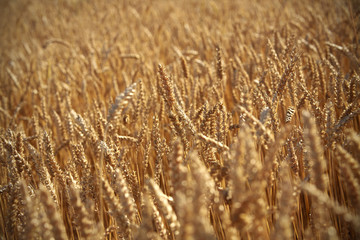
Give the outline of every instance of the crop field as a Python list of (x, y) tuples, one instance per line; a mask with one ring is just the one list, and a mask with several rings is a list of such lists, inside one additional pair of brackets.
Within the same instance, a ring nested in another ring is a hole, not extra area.
[(273, 240), (304, 239), (360, 239), (360, 2), (348, 0), (273, 0), (176, 0), (90, 0), (0, 0), (0, 239), (180, 239), (236, 239)]

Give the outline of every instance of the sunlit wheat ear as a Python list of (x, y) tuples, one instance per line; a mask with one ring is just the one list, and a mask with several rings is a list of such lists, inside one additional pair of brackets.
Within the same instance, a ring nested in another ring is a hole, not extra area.
[(184, 110), (178, 102), (175, 97), (174, 84), (172, 80), (165, 72), (165, 71), (164, 67), (160, 64), (158, 65), (159, 85), (159, 91), (167, 105), (169, 111), (173, 111), (179, 118), (183, 123), (186, 128), (191, 132), (191, 134), (195, 135), (196, 131), (196, 130), (190, 119), (187, 115)]
[(51, 140), (49, 136), (46, 131), (44, 131), (43, 138), (45, 154), (46, 158), (45, 159), (45, 163), (48, 169), (50, 174), (52, 177), (56, 177), (57, 180), (62, 187), (64, 187), (66, 186), (64, 176), (62, 171), (60, 168), (60, 167), (55, 158), (52, 145), (51, 144)]
[(155, 177), (154, 175), (155, 182), (160, 183), (160, 179), (162, 170), (162, 166), (163, 162), (162, 159), (164, 155), (163, 146), (161, 139), (159, 125), (159, 120), (157, 116), (156, 115), (153, 119), (153, 128), (151, 137), (155, 150), (156, 154), (155, 165)]
[(155, 231), (154, 226), (153, 228), (152, 211), (152, 201), (147, 192), (146, 190), (142, 195), (141, 202), (141, 212), (142, 218), (140, 226), (138, 231), (134, 238), (134, 239), (138, 240), (147, 239), (147, 238), (152, 239), (160, 239), (160, 237)]
[(217, 45), (215, 49), (216, 51), (216, 72), (218, 80), (219, 81), (221, 81), (223, 78), (223, 72), (222, 61), (221, 56), (220, 47)]
[(296, 199), (294, 195), (294, 190), (291, 181), (290, 171), (289, 167), (287, 163), (283, 163), (279, 175), (280, 175), (279, 184), (280, 185), (278, 191), (277, 196), (279, 203), (279, 211), (277, 211), (276, 218), (275, 230), (273, 234), (274, 239), (284, 239), (282, 240), (291, 239), (293, 236), (292, 229), (291, 224), (292, 226), (291, 218), (292, 212), (296, 207)]
[(356, 179), (352, 170), (349, 166), (345, 165), (343, 165), (339, 168), (341, 168), (343, 179), (344, 177), (344, 182), (348, 183), (347, 184), (347, 188), (349, 189), (348, 195), (349, 195), (350, 202), (351, 201), (354, 208), (359, 209), (360, 205), (360, 181), (359, 181)]
[(166, 221), (167, 220), (171, 230), (174, 235), (179, 235), (180, 224), (179, 224), (177, 216), (174, 211), (171, 205), (169, 203), (173, 201), (172, 197), (168, 197), (168, 196), (164, 194), (157, 184), (152, 180), (150, 179), (147, 184), (148, 184), (153, 193), (154, 193), (156, 201), (156, 204), (161, 212), (165, 217)]
[[(183, 193), (185, 189), (187, 173), (187, 169), (184, 163), (183, 154), (184, 156), (183, 147), (179, 140), (175, 140), (173, 144), (173, 151), (170, 164), (171, 170), (170, 168), (171, 173), (172, 191), (171, 191), (175, 199), (177, 194)], [(175, 201), (175, 205), (177, 203), (176, 199)]]
[(87, 137), (89, 133), (88, 127), (85, 121), (81, 115), (77, 113), (73, 110), (72, 109), (71, 114), (72, 116), (75, 121), (75, 123), (79, 126), (81, 130), (81, 135), (79, 132), (79, 135), (83, 137)]
[(359, 232), (360, 226), (360, 216), (352, 214), (345, 206), (343, 206), (329, 198), (329, 196), (325, 193), (321, 191), (312, 184), (308, 183), (304, 183), (299, 187), (303, 190), (315, 198), (318, 202), (322, 204), (337, 215), (341, 216), (345, 221), (351, 223)]
[(76, 224), (77, 222), (78, 229), (82, 238), (89, 239), (94, 239), (95, 236), (93, 232), (94, 228), (94, 222), (90, 219), (89, 215), (81, 201), (79, 191), (75, 186), (70, 186), (69, 188), (70, 194), (70, 198), (71, 204), (74, 209), (75, 215), (76, 213), (75, 220)]
[(60, 214), (57, 210), (57, 208), (54, 202), (51, 198), (50, 194), (45, 186), (41, 185), (40, 184), (39, 194), (40, 200), (43, 205), (45, 209), (46, 216), (51, 226), (51, 229), (53, 236), (59, 239), (67, 239), (67, 237), (64, 224)]
[(66, 131), (64, 127), (61, 119), (57, 112), (53, 110), (51, 113), (52, 116), (54, 120), (53, 120), (55, 123), (57, 134), (56, 133), (59, 142), (60, 142), (64, 141), (67, 137)]
[(169, 118), (171, 121), (172, 125), (172, 129), (175, 133), (176, 135), (180, 136), (183, 143), (186, 146), (188, 143), (186, 136), (186, 128), (184, 128), (183, 123), (180, 121), (181, 119), (173, 113), (171, 112), (168, 113)]
[[(4, 227), (9, 234), (15, 236), (21, 235), (24, 230), (24, 220), (22, 215), (19, 214), (23, 211), (23, 196), (20, 195), (20, 182), (18, 181), (14, 181), (9, 185), (8, 192), (8, 197), (7, 202), (9, 206), (6, 213), (5, 212), (6, 219), (7, 220), (2, 223), (4, 223)], [(9, 170), (15, 172), (15, 163), (13, 159), (10, 167), (9, 165)]]
[(216, 147), (221, 151), (226, 151), (230, 149), (225, 145), (218, 141), (209, 137), (208, 137), (201, 133), (198, 133), (197, 136), (199, 139), (205, 142), (210, 144), (214, 147)]
[(349, 189), (348, 193), (350, 200), (355, 208), (360, 209), (360, 165), (354, 156), (353, 156), (341, 146), (337, 144), (337, 153), (340, 164), (340, 168), (342, 173), (341, 176), (347, 187)]
[(348, 100), (349, 102), (353, 102), (355, 98), (355, 96), (358, 96), (356, 90), (357, 85), (359, 85), (360, 78), (359, 77), (357, 74), (354, 74), (352, 78), (351, 78), (349, 90), (349, 95)]
[(350, 51), (348, 47), (344, 46), (340, 46), (336, 44), (332, 43), (328, 41), (328, 42), (325, 43), (332, 48), (333, 48), (339, 51), (350, 59), (352, 63), (353, 64), (358, 67), (360, 66), (360, 64), (359, 60), (355, 55), (355, 54)]
[[(261, 177), (265, 177), (264, 181), (265, 180), (269, 186), (274, 186), (275, 182), (276, 184), (277, 176), (278, 172), (281, 167), (282, 161), (282, 159), (278, 157), (281, 152), (283, 146), (290, 131), (291, 127), (287, 126), (285, 126), (276, 137), (276, 139), (269, 146), (269, 148), (265, 157), (263, 164), (263, 166), (258, 164), (257, 162), (257, 167), (259, 170), (262, 169), (261, 174), (257, 174), (260, 176), (258, 176), (259, 180), (263, 180)], [(259, 184), (264, 184), (264, 182), (263, 181), (259, 181), (258, 185)]]
[(131, 234), (130, 222), (127, 216), (123, 214), (123, 208), (120, 202), (120, 201), (115, 195), (113, 188), (112, 188), (107, 180), (103, 178), (101, 178), (101, 182), (103, 190), (105, 201), (108, 205), (110, 210), (111, 210), (111, 215), (113, 216), (117, 223), (117, 231), (119, 236), (122, 237), (130, 237), (132, 233)]
[(19, 174), (24, 170), (24, 168), (23, 164), (25, 164), (24, 157), (24, 148), (23, 133), (19, 132), (16, 136), (15, 145), (15, 149), (17, 153), (16, 159), (17, 163), (16, 163)]
[(274, 48), (270, 40), (271, 39), (267, 39), (267, 47), (269, 48), (270, 54), (269, 54), (271, 58), (275, 61), (277, 69), (277, 71), (281, 71), (282, 65), (281, 67), (281, 63), (279, 57)]
[(334, 132), (336, 133), (340, 131), (345, 125), (348, 122), (356, 117), (360, 114), (360, 107), (358, 107), (358, 108), (352, 111), (345, 115), (343, 113), (342, 116), (336, 123), (333, 129)]
[(355, 156), (353, 156), (346, 150), (341, 146), (339, 145), (337, 145), (337, 150), (341, 157), (342, 158), (342, 162), (349, 166), (357, 180), (358, 181), (360, 182), (360, 165), (359, 161), (357, 161)]
[(116, 118), (117, 113), (121, 111), (132, 97), (134, 95), (136, 88), (137, 82), (134, 82), (134, 83), (127, 87), (124, 92), (123, 92), (115, 98), (115, 101), (112, 105), (108, 111), (107, 121), (110, 122), (114, 119)]
[(299, 56), (295, 54), (293, 58), (291, 58), (290, 62), (286, 67), (277, 86), (274, 94), (272, 99), (272, 103), (275, 103), (275, 100), (280, 97), (285, 87), (286, 83), (286, 81), (290, 81), (293, 77), (294, 71), (293, 71), (299, 59)]
[(137, 214), (135, 202), (133, 197), (131, 196), (130, 191), (127, 185), (126, 181), (121, 172), (120, 169), (116, 169), (115, 173), (116, 177), (116, 189), (119, 195), (120, 195), (120, 199), (125, 211), (123, 212), (127, 215), (129, 219), (133, 224), (136, 220), (136, 214)]
[[(231, 212), (231, 219), (233, 223), (239, 230), (241, 236), (247, 232), (245, 231), (251, 231), (253, 235), (261, 238), (265, 236), (265, 231), (264, 227), (265, 222), (266, 212), (263, 207), (265, 206), (264, 194), (259, 190), (265, 187), (266, 179), (263, 175), (262, 166), (254, 149), (254, 140), (247, 138), (249, 131), (247, 127), (243, 128), (241, 128), (237, 139), (232, 146), (230, 153), (231, 153), (230, 157), (233, 158), (233, 162), (231, 166), (231, 186), (230, 184), (232, 197), (231, 204), (232, 211)], [(256, 216), (256, 220), (251, 221), (251, 216)], [(252, 191), (247, 191), (247, 185), (251, 187)]]
[(169, 234), (168, 230), (164, 224), (164, 223), (159, 211), (156, 206), (152, 200), (150, 200), (151, 208), (152, 206), (153, 221), (155, 222), (155, 226), (157, 231), (162, 239), (169, 239)]
[(74, 127), (70, 113), (67, 113), (65, 118), (66, 126), (67, 131), (69, 138), (70, 141), (74, 141), (75, 140), (74, 137), (75, 139), (74, 131)]
[(195, 181), (202, 184), (201, 188), (205, 191), (204, 192), (202, 192), (204, 198), (200, 200), (208, 206), (211, 205), (216, 197), (218, 193), (215, 190), (215, 183), (207, 169), (205, 165), (201, 160), (198, 155), (198, 154), (194, 149), (193, 151), (189, 153), (189, 159), (190, 165), (192, 169), (192, 175)]
[(28, 152), (29, 150), (30, 158), (37, 174), (40, 179), (40, 182), (45, 185), (55, 203), (59, 204), (54, 185), (52, 181), (51, 182), (51, 177), (48, 170), (47, 169), (44, 165), (41, 159), (39, 154), (36, 150), (31, 144), (27, 143), (26, 145)]
[[(182, 218), (181, 220), (182, 226), (182, 239), (193, 239), (197, 238), (206, 239), (215, 239), (214, 231), (207, 223), (208, 219), (207, 218), (209, 209), (217, 198), (217, 194), (215, 188), (215, 184), (204, 164), (199, 157), (197, 151), (191, 151), (188, 157), (188, 161), (191, 166), (192, 172), (187, 181), (185, 195), (186, 197), (182, 199), (184, 208), (181, 214)], [(194, 184), (195, 182), (200, 184)]]
[[(310, 113), (304, 110), (302, 114), (304, 125), (304, 138), (306, 154), (305, 157), (308, 161), (310, 166), (310, 173), (309, 171), (310, 182), (314, 184), (319, 191), (326, 192), (328, 185), (328, 175), (326, 174), (327, 164), (325, 161), (320, 135), (318, 131), (314, 120)], [(310, 209), (312, 216), (311, 226), (320, 236), (324, 237), (331, 226), (331, 222), (329, 221), (330, 213), (324, 210), (320, 202), (315, 202)]]
[(189, 77), (189, 71), (187, 63), (185, 58), (183, 56), (179, 59), (181, 60), (181, 65), (183, 72), (185, 78), (188, 79)]
[[(254, 125), (258, 132), (257, 134), (264, 135), (265, 139), (268, 141), (273, 141), (274, 137), (272, 133), (265, 127), (263, 123), (253, 116), (253, 114), (251, 113), (243, 107), (238, 105), (237, 108), (241, 112), (243, 112), (246, 116), (246, 117), (250, 119), (252, 124)], [(268, 114), (272, 115), (271, 114), (271, 109), (265, 109), (264, 115), (262, 117), (261, 115), (263, 122), (266, 119)]]
[(24, 216), (26, 220), (25, 220), (24, 239), (32, 239), (36, 237), (40, 227), (39, 224), (38, 215), (38, 211), (37, 213), (36, 208), (38, 205), (38, 199), (33, 196), (32, 197), (29, 193), (32, 189), (27, 184), (23, 178), (20, 183), (20, 192), (22, 196), (24, 203)]
[(314, 183), (320, 190), (325, 191), (328, 181), (326, 177), (325, 171), (327, 166), (323, 154), (323, 150), (321, 140), (314, 120), (310, 113), (304, 110), (302, 114), (304, 123), (304, 138), (307, 149), (308, 155), (312, 166), (311, 174), (310, 178), (313, 179)]
[(170, 109), (174, 107), (174, 104), (177, 104), (175, 98), (173, 82), (168, 76), (165, 72), (165, 71), (164, 67), (160, 64), (158, 66), (158, 71), (160, 79), (159, 78), (160, 82), (158, 83), (162, 84), (160, 86), (162, 89), (162, 93), (165, 101)]

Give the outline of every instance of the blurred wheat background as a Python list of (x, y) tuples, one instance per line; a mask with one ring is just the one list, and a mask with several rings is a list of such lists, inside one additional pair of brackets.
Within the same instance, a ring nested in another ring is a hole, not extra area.
[(360, 239), (360, 227), (360, 63), (359, 58), (360, 2), (347, 0), (297, 1), (166, 0), (141, 1), (27, 0), (0, 0), (0, 239)]

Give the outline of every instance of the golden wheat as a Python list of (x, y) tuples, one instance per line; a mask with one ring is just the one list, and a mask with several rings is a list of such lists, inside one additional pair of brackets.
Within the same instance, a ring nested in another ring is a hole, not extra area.
[(285, 1), (201, 0), (167, 1), (163, 0), (145, 1), (18, 0), (0, 2), (0, 194), (0, 239), (356, 239), (360, 239), (360, 91), (359, 4), (354, 0)]

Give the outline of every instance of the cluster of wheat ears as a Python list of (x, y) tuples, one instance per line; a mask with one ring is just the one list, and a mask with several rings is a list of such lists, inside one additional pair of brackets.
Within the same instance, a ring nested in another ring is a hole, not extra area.
[(183, 0), (175, 1), (156, 0), (152, 1), (13, 0), (0, 2), (0, 96), (0, 239), (355, 239), (360, 237), (360, 97), (359, 25), (360, 9), (356, 1), (240, 1)]

